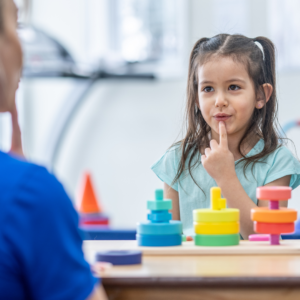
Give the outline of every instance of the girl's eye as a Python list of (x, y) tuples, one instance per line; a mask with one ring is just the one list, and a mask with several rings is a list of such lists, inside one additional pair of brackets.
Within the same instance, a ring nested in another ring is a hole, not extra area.
[(229, 90), (238, 90), (241, 88), (239, 86), (235, 85), (230, 85), (229, 88)]
[(212, 92), (213, 91), (213, 87), (207, 86), (209, 87), (206, 87), (202, 90), (205, 92)]

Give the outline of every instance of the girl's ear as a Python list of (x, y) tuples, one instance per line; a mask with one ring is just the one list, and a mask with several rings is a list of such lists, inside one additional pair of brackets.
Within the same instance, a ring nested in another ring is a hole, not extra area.
[[(261, 94), (260, 92), (255, 106), (257, 109), (261, 109), (269, 100), (272, 94), (273, 90), (273, 86), (271, 84), (267, 83), (266, 83), (261, 86), (262, 88)], [(264, 96), (263, 94), (264, 92)]]

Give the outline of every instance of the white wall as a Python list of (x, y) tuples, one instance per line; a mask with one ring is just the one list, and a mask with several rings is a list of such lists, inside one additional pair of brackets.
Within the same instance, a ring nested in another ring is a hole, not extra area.
[(76, 60), (82, 63), (93, 63), (107, 52), (109, 41), (107, 34), (108, 30), (108, 0), (32, 0), (31, 23), (41, 29), (53, 36), (61, 42), (69, 50)]
[[(97, 191), (102, 200), (104, 207), (111, 216), (115, 226), (134, 226), (136, 221), (146, 219), (146, 200), (152, 198), (154, 189), (163, 185), (150, 170), (151, 164), (167, 149), (180, 133), (185, 95), (185, 78), (168, 80), (159, 80), (151, 82), (133, 81), (100, 81), (93, 89), (75, 118), (55, 166), (56, 173), (63, 182), (70, 195), (74, 198), (83, 171), (88, 170), (92, 171)], [(204, 36), (209, 37), (223, 31), (238, 32), (241, 27), (249, 36), (269, 35), (267, 20), (267, 0), (240, 0), (247, 3), (245, 22), (239, 17), (235, 23), (235, 10), (231, 9), (231, 15), (215, 22), (214, 11), (219, 0), (188, 0), (188, 16), (181, 18), (187, 20), (183, 32), (186, 38), (186, 48), (190, 49), (196, 40)], [(44, 80), (27, 85), (26, 93), (28, 97), (27, 131), (31, 132), (30, 141), (32, 158), (38, 161), (43, 154), (41, 150), (47, 141), (47, 135), (51, 130), (53, 119), (63, 107), (66, 96), (73, 84), (67, 80)], [(84, 0), (54, 0), (50, 1), (34, 0), (33, 21), (60, 38), (72, 51), (77, 58), (84, 60), (87, 52), (85, 31), (83, 28), (86, 21), (81, 13)], [(298, 87), (300, 80), (300, 71), (278, 73), (279, 101), (279, 120), (283, 124), (290, 120), (300, 118), (300, 101), (298, 101)], [(294, 140), (296, 147), (300, 150), (300, 129), (290, 131), (289, 136)], [(293, 193), (292, 206), (300, 210), (300, 188)], [(229, 4), (234, 5), (234, 1), (229, 0)]]

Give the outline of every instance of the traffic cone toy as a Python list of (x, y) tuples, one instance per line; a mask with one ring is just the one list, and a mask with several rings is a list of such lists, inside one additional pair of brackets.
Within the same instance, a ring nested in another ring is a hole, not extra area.
[(280, 245), (280, 235), (287, 233), (293, 233), (295, 230), (295, 223), (294, 223), (297, 219), (297, 211), (293, 209), (283, 208), (279, 208), (279, 201), (286, 201), (291, 198), (291, 194), (292, 188), (280, 186), (278, 187), (274, 186), (270, 187), (265, 186), (257, 188), (256, 197), (261, 201), (269, 200), (269, 208), (265, 207), (258, 207), (251, 210), (251, 218), (254, 222), (254, 231), (260, 234), (270, 234), (270, 245)]
[(211, 190), (211, 209), (197, 209), (193, 211), (193, 215), (195, 235), (194, 240), (196, 246), (227, 246), (238, 245), (240, 240), (239, 229), (239, 218), (240, 214), (238, 209), (232, 209), (226, 208), (226, 199), (221, 198), (221, 189), (218, 187), (212, 187)]
[(173, 215), (169, 211), (172, 207), (172, 201), (168, 199), (163, 199), (163, 190), (160, 189), (155, 191), (155, 200), (151, 200), (147, 202), (147, 208), (151, 211), (148, 215), (148, 222), (142, 222), (137, 224), (137, 233), (136, 238), (139, 246), (154, 246), (158, 247), (165, 246), (176, 246), (181, 245), (182, 241), (182, 223), (179, 221), (171, 221)]
[(103, 212), (102, 208), (97, 199), (93, 186), (91, 176), (88, 172), (84, 174), (82, 189), (80, 195), (81, 203), (79, 209), (79, 214), (80, 220), (79, 225), (109, 225), (109, 220), (107, 216)]

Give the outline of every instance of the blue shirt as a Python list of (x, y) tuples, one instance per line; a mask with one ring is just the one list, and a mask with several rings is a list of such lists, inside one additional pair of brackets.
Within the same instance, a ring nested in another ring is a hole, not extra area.
[(75, 299), (82, 300), (87, 298), (93, 290), (96, 280), (92, 275), (88, 264), (84, 259), (82, 248), (82, 242), (78, 230), (78, 216), (62, 186), (53, 175), (49, 174), (45, 168), (16, 159), (0, 151), (0, 298), (6, 300), (15, 299), (58, 300)]
[[(197, 182), (201, 189), (196, 184), (186, 169), (175, 184), (172, 184), (177, 172), (181, 154), (179, 146), (174, 146), (165, 153), (151, 168), (161, 180), (170, 186), (179, 193), (179, 199), (180, 217), (183, 224), (183, 228), (184, 234), (190, 235), (194, 235), (192, 211), (199, 208), (206, 208), (210, 207), (210, 191), (211, 187), (217, 186), (215, 180), (207, 173), (202, 164), (198, 164), (192, 171), (192, 175)], [(256, 193), (256, 188), (267, 184), (284, 176), (291, 175), (290, 185), (294, 190), (300, 183), (300, 164), (286, 147), (282, 146), (277, 149), (269, 155), (261, 159), (260, 162), (255, 164), (252, 171), (252, 163), (246, 170), (245, 175), (243, 171), (243, 163), (238, 164), (238, 160), (235, 163), (236, 174), (246, 192), (255, 204), (257, 204)], [(264, 146), (264, 140), (259, 140), (256, 145), (252, 148), (246, 156), (249, 157), (261, 152)], [(194, 159), (201, 162), (201, 153)]]

